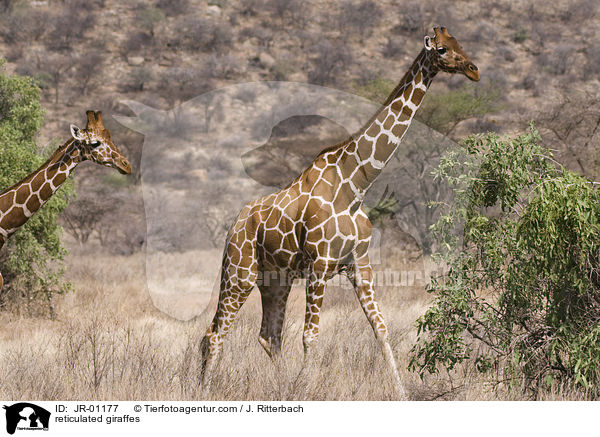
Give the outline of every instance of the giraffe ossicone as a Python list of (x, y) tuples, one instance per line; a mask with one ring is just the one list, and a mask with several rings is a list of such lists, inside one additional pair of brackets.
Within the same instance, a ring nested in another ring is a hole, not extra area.
[[(86, 111), (87, 124), (85, 129), (81, 129), (74, 125), (70, 127), (72, 137), (59, 147), (43, 165), (20, 181), (0, 194), (0, 250), (8, 237), (26, 223), (30, 217), (42, 207), (62, 185), (73, 170), (81, 162), (87, 160), (116, 169), (123, 174), (131, 174), (131, 166), (129, 162), (112, 141), (109, 131), (104, 127), (101, 111)], [(0, 272), (0, 290), (3, 284), (3, 279)]]
[[(407, 399), (388, 338), (388, 331), (375, 297), (373, 273), (368, 255), (372, 226), (362, 207), (364, 196), (396, 150), (435, 75), (440, 71), (463, 74), (472, 81), (479, 81), (479, 71), (445, 27), (434, 28), (435, 35), (424, 38), (424, 47), (404, 76), (380, 109), (359, 132), (347, 140), (322, 151), (309, 167), (284, 189), (246, 204), (227, 234), (222, 264), (219, 300), (215, 316), (206, 333), (201, 345), (204, 392), (209, 390), (214, 367), (225, 337), (241, 307), (256, 284), (261, 292), (263, 314), (259, 342), (271, 357), (280, 351), (286, 304), (292, 278), (306, 277), (306, 305), (303, 341), (306, 360), (319, 333), (320, 312), (327, 280), (339, 273), (345, 273), (353, 285), (360, 304), (382, 347), (384, 356), (394, 376), (398, 398)], [(279, 277), (283, 280), (258, 283), (259, 272)]]

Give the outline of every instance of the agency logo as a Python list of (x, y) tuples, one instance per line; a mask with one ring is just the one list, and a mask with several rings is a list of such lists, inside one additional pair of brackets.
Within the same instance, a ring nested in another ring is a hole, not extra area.
[(2, 406), (6, 411), (6, 429), (9, 434), (14, 434), (16, 430), (48, 430), (50, 417), (50, 412), (43, 408), (31, 403), (17, 403), (10, 406)]

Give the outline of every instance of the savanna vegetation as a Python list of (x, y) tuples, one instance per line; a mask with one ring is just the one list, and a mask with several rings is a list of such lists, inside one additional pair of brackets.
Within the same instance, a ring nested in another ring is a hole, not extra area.
[(558, 387), (580, 390), (594, 397), (598, 396), (600, 347), (600, 291), (599, 262), (600, 208), (598, 184), (558, 164), (541, 144), (539, 133), (532, 127), (528, 133), (512, 138), (500, 138), (494, 134), (467, 138), (464, 150), (446, 152), (434, 177), (442, 179), (451, 187), (454, 194), (453, 202), (444, 205), (438, 222), (431, 228), (444, 250), (437, 256), (447, 267), (443, 276), (434, 278), (427, 290), (434, 295), (433, 304), (417, 322), (419, 338), (412, 352), (411, 368), (420, 372), (437, 372), (441, 368), (450, 369), (467, 360), (479, 371), (490, 375), (495, 382), (537, 396), (543, 391)]
[[(113, 139), (133, 164), (134, 174), (128, 179), (89, 165), (0, 250), (0, 263), (6, 283), (0, 299), (0, 398), (75, 399), (194, 399), (198, 397), (196, 352), (208, 319), (204, 314), (186, 323), (167, 316), (193, 307), (193, 293), (178, 300), (168, 296), (148, 296), (145, 284), (147, 239), (142, 187), (161, 183), (159, 175), (141, 175), (143, 137), (111, 120), (111, 114), (132, 114), (120, 101), (135, 100), (160, 109), (172, 109), (207, 91), (236, 83), (264, 80), (304, 82), (340, 89), (381, 103), (421, 48), (423, 36), (439, 23), (448, 27), (481, 70), (482, 81), (474, 85), (459, 77), (439, 74), (416, 117), (422, 127), (392, 161), (393, 183), (368, 209), (382, 240), (377, 274), (398, 273), (398, 283), (382, 285), (379, 294), (403, 380), (412, 399), (447, 400), (597, 399), (599, 383), (598, 206), (600, 100), (598, 94), (600, 52), (590, 36), (599, 30), (596, 1), (459, 1), (446, 6), (436, 1), (293, 1), (271, 0), (226, 1), (0, 0), (0, 52), (5, 60), (0, 70), (0, 188), (6, 188), (37, 167), (87, 109), (102, 110)], [(285, 328), (284, 360), (274, 367), (255, 340), (260, 323), (260, 301), (252, 295), (226, 343), (212, 396), (216, 399), (393, 399), (393, 388), (372, 333), (350, 290), (333, 285), (326, 295), (320, 342), (309, 382), (292, 385), (301, 357), (302, 288), (294, 286)], [(249, 138), (234, 138), (218, 146), (222, 159), (193, 148), (179, 156), (169, 156), (173, 144), (164, 144), (162, 157), (178, 179), (169, 181), (175, 198), (191, 179), (221, 183), (196, 194), (200, 200), (237, 193), (247, 181), (232, 170)], [(196, 232), (203, 245), (193, 248), (170, 246), (164, 252), (179, 267), (166, 279), (183, 278), (194, 268), (216, 274), (224, 233), (235, 212), (212, 206), (197, 213), (203, 224), (181, 223), (182, 233)], [(199, 120), (204, 134), (244, 112), (256, 96), (248, 92), (229, 97), (240, 112), (226, 115), (215, 100)], [(325, 141), (331, 126), (304, 118), (291, 131), (290, 150), (302, 150), (307, 131)], [(294, 161), (281, 149), (281, 160)]]
[[(16, 311), (29, 311), (53, 314), (53, 295), (68, 291), (68, 285), (62, 278), (64, 267), (62, 261), (66, 252), (61, 240), (61, 228), (58, 222), (58, 216), (67, 207), (69, 196), (73, 194), (72, 183), (67, 183), (22, 229), (9, 239), (0, 253), (0, 263), (6, 286), (0, 291), (0, 309)], [(5, 70), (4, 64), (0, 62), (0, 186), (6, 189), (33, 171), (43, 163), (47, 154), (53, 152), (54, 143), (45, 151), (40, 152), (36, 143), (36, 136), (42, 124), (43, 118), (43, 110), (40, 101), (40, 90), (31, 78), (8, 74)], [(39, 306), (40, 301), (48, 305)]]

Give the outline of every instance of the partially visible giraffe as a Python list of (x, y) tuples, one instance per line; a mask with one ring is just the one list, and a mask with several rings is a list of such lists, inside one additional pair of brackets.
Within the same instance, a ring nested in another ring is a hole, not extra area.
[[(9, 236), (26, 223), (29, 218), (44, 205), (47, 200), (52, 196), (65, 181), (73, 169), (82, 161), (89, 160), (102, 165), (115, 168), (124, 174), (131, 174), (131, 166), (129, 162), (113, 143), (109, 131), (104, 127), (101, 112), (87, 111), (87, 124), (85, 130), (71, 124), (70, 128), (72, 137), (55, 151), (51, 157), (39, 168), (19, 182), (0, 194), (0, 250)], [(0, 290), (3, 285), (3, 279), (0, 272)]]
[(399, 398), (406, 399), (388, 337), (388, 331), (374, 295), (373, 273), (368, 256), (372, 225), (362, 207), (365, 194), (397, 149), (434, 76), (440, 71), (463, 74), (472, 81), (479, 81), (479, 71), (445, 27), (434, 28), (435, 37), (424, 37), (424, 47), (400, 82), (380, 109), (362, 129), (348, 140), (323, 151), (303, 173), (284, 189), (249, 203), (244, 207), (227, 235), (222, 267), (219, 300), (215, 316), (202, 342), (203, 385), (206, 392), (210, 386), (211, 375), (224, 338), (240, 308), (256, 284), (261, 292), (263, 314), (259, 342), (271, 357), (280, 351), (286, 304), (293, 278), (306, 277), (306, 306), (303, 339), (305, 363), (319, 332), (319, 319), (326, 281), (338, 273), (345, 273), (353, 285), (360, 304), (382, 347), (385, 358), (394, 375)]

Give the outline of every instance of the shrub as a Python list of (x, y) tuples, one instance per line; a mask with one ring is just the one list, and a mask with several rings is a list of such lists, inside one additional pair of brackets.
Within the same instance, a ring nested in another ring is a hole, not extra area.
[(155, 36), (156, 29), (159, 23), (164, 20), (164, 16), (163, 12), (159, 9), (155, 7), (149, 6), (145, 6), (138, 10), (136, 17), (136, 23), (138, 23), (142, 31), (149, 35), (153, 37)]
[(330, 85), (340, 81), (340, 77), (348, 68), (353, 62), (353, 57), (352, 52), (349, 47), (342, 43), (338, 42), (331, 42), (326, 40), (315, 44), (314, 51), (317, 55), (314, 69), (308, 73), (309, 82), (321, 85)]
[(427, 31), (426, 30), (424, 24), (427, 20), (427, 15), (422, 2), (409, 2), (408, 4), (404, 4), (402, 8), (402, 14), (397, 25), (394, 27), (393, 32), (401, 34), (412, 34), (417, 33), (421, 34)]
[(44, 41), (46, 47), (52, 50), (57, 50), (68, 51), (77, 43), (81, 42), (85, 37), (88, 32), (93, 31), (96, 23), (96, 14), (89, 10), (84, 14), (81, 13), (81, 6), (79, 2), (72, 1), (66, 3), (63, 9), (57, 10), (48, 20), (48, 25), (49, 31)]
[(535, 91), (537, 87), (537, 82), (536, 78), (532, 75), (527, 74), (523, 79), (517, 86), (523, 89), (528, 90), (533, 90)]
[(537, 57), (537, 64), (547, 72), (554, 75), (562, 75), (566, 74), (571, 66), (571, 62), (572, 56), (576, 49), (576, 47), (570, 44), (556, 44), (549, 53), (544, 53)]
[(245, 0), (247, 1), (239, 2), (236, 6), (237, 12), (243, 16), (256, 16), (260, 12), (264, 10), (266, 5), (266, 0)]
[[(68, 290), (68, 286), (61, 278), (63, 270), (60, 261), (66, 253), (60, 242), (60, 228), (57, 224), (58, 214), (66, 207), (68, 195), (72, 192), (72, 185), (68, 181), (48, 203), (8, 240), (0, 253), (0, 263), (5, 281), (4, 287), (0, 294), (0, 307), (6, 308), (9, 303), (25, 301), (32, 310), (31, 304), (45, 299), (50, 303), (54, 293), (62, 293)], [(40, 154), (35, 141), (35, 137), (42, 124), (42, 111), (40, 103), (40, 90), (34, 84), (32, 79), (7, 74), (0, 69), (0, 160), (0, 185), (5, 189), (18, 181), (41, 165), (44, 159)]]
[(187, 13), (190, 7), (190, 0), (158, 0), (155, 4), (156, 8), (160, 9), (166, 16), (176, 16), (181, 15)]
[(14, 7), (17, 3), (18, 0), (1, 0), (0, 3), (0, 12), (4, 13), (11, 12)]
[(529, 37), (529, 35), (526, 29), (522, 28), (519, 29), (513, 33), (512, 38), (513, 42), (518, 43), (522, 43), (526, 41)]
[(372, 34), (374, 28), (380, 21), (383, 15), (381, 8), (373, 0), (364, 0), (357, 2), (346, 0), (340, 7), (337, 17), (338, 26), (341, 32), (348, 35), (358, 35), (361, 41)]
[(561, 11), (560, 17), (563, 22), (572, 25), (581, 25), (586, 21), (594, 18), (596, 15), (598, 7), (597, 2), (593, 0), (577, 0), (573, 1), (570, 1), (565, 9)]
[(225, 53), (232, 46), (233, 36), (230, 28), (226, 22), (206, 19), (193, 16), (187, 16), (180, 18), (177, 22), (177, 33), (172, 39), (170, 44), (174, 47), (180, 47), (187, 50), (220, 53)]
[(508, 62), (512, 62), (515, 61), (516, 57), (515, 53), (509, 48), (504, 46), (502, 46), (498, 48), (498, 53), (504, 60)]
[(24, 51), (23, 45), (19, 44), (15, 44), (10, 47), (6, 53), (5, 57), (6, 61), (11, 62), (15, 62), (19, 60), (23, 57)]
[(589, 79), (596, 76), (598, 71), (600, 71), (600, 47), (594, 44), (590, 44), (590, 46), (585, 50), (586, 56), (586, 67), (584, 70), (584, 78)]
[(410, 368), (422, 372), (436, 372), (441, 368), (452, 369), (460, 362), (471, 360), (477, 370), (496, 377), (496, 381), (514, 389), (527, 390), (534, 395), (553, 387), (580, 387), (593, 396), (600, 394), (600, 279), (598, 267), (600, 259), (600, 195), (596, 184), (556, 164), (550, 153), (539, 144), (540, 138), (533, 126), (529, 132), (512, 139), (501, 139), (493, 134), (469, 138), (465, 143), (466, 155), (453, 151), (446, 154), (434, 175), (453, 189), (455, 198), (432, 228), (435, 235), (448, 250), (437, 256), (447, 264), (447, 276), (433, 279), (428, 289), (435, 296), (433, 304), (417, 322), (419, 339), (411, 352)]
[(465, 84), (459, 89), (440, 94), (428, 94), (416, 116), (420, 121), (426, 124), (430, 127), (446, 135), (452, 134), (452, 132), (461, 121), (475, 117), (480, 117), (489, 113), (493, 113), (500, 109), (501, 88), (490, 82), (487, 86), (471, 87)]
[(289, 76), (296, 71), (293, 63), (286, 59), (279, 59), (275, 64), (270, 70), (272, 76), (271, 77), (272, 80), (280, 81), (284, 81), (288, 80)]
[(386, 78), (377, 73), (370, 72), (366, 71), (364, 75), (356, 81), (353, 87), (355, 93), (372, 101), (381, 103), (384, 102), (394, 88), (395, 84), (392, 80)]
[[(439, 206), (429, 204), (434, 200), (438, 202), (447, 202), (451, 200), (450, 191), (441, 181), (431, 178), (431, 173), (439, 164), (441, 158), (448, 149), (454, 147), (455, 143), (447, 137), (421, 123), (413, 123), (402, 142), (393, 159), (395, 168), (393, 181), (389, 187), (394, 190), (394, 198), (397, 203), (389, 215), (398, 227), (415, 239), (424, 254), (430, 254), (438, 249), (439, 243), (432, 237), (429, 227), (436, 222), (439, 216)], [(388, 221), (386, 216), (383, 221)]]
[(64, 79), (73, 66), (75, 62), (74, 58), (70, 56), (57, 53), (50, 53), (41, 59), (38, 67), (37, 76), (45, 78), (47, 80), (47, 84), (54, 89), (54, 103), (58, 103), (59, 101), (61, 86), (64, 86)]
[(557, 159), (568, 168), (581, 173), (588, 177), (595, 179), (600, 178), (600, 139), (596, 134), (600, 124), (600, 94), (595, 91), (581, 90), (576, 87), (565, 87), (560, 94), (554, 96), (552, 104), (547, 105), (535, 115), (535, 119), (544, 140), (551, 150), (556, 150)]
[(247, 104), (252, 102), (255, 101), (256, 97), (257, 97), (256, 92), (253, 88), (249, 87), (242, 87), (236, 93), (234, 97), (235, 98)]
[(399, 59), (406, 54), (406, 46), (405, 42), (396, 37), (392, 38), (388, 38), (387, 42), (383, 49), (382, 53), (385, 58)]
[(242, 63), (233, 55), (230, 54), (221, 56), (210, 55), (204, 67), (204, 74), (208, 77), (222, 79), (232, 79), (242, 72)]
[(152, 48), (154, 45), (154, 39), (152, 36), (145, 32), (137, 30), (133, 30), (127, 34), (126, 38), (121, 47), (121, 53), (124, 57), (132, 53), (140, 52), (146, 48)]
[(159, 78), (157, 86), (159, 94), (168, 100), (173, 104), (181, 103), (196, 97), (212, 89), (212, 84), (210, 79), (197, 70), (192, 68), (175, 67), (171, 67)]
[(0, 37), (8, 44), (20, 43), (30, 41), (36, 41), (46, 32), (46, 27), (39, 24), (48, 21), (48, 13), (44, 10), (33, 8), (18, 8), (13, 11), (4, 13), (0, 17)]
[(97, 79), (102, 72), (103, 64), (105, 60), (103, 52), (97, 49), (91, 49), (79, 57), (75, 63), (74, 68), (74, 78), (81, 94), (86, 95), (88, 94), (89, 88), (95, 84)]
[(153, 81), (154, 75), (152, 69), (146, 66), (139, 66), (135, 67), (132, 67), (127, 76), (127, 80), (121, 84), (121, 90), (124, 92), (138, 92), (145, 91), (149, 83)]
[(104, 193), (93, 193), (97, 196), (72, 201), (61, 217), (67, 232), (73, 236), (80, 245), (86, 244), (93, 232), (97, 230), (103, 218), (108, 215), (114, 215), (118, 207), (110, 201)]
[(15, 70), (18, 75), (25, 76), (29, 76), (34, 79), (37, 86), (43, 91), (47, 91), (51, 85), (51, 77), (49, 73), (44, 71), (40, 68), (40, 64), (41, 60), (39, 55), (40, 51), (35, 51), (32, 53), (28, 53), (27, 56), (19, 61)]
[(256, 38), (261, 47), (270, 48), (273, 44), (274, 34), (272, 30), (267, 27), (257, 26), (243, 28), (240, 32), (239, 37), (245, 39)]
[(303, 27), (307, 24), (309, 17), (308, 12), (310, 9), (310, 2), (298, 0), (266, 0), (264, 7), (271, 12), (272, 16), (282, 25), (287, 24), (298, 27)]

